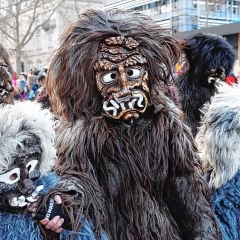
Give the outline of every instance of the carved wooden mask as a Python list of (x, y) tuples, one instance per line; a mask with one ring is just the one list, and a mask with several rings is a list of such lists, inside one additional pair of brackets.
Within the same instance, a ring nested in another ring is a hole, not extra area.
[(139, 118), (139, 113), (143, 113), (146, 109), (148, 102), (147, 95), (149, 91), (148, 84), (148, 74), (144, 67), (147, 61), (140, 53), (137, 41), (130, 37), (116, 36), (118, 37), (108, 37), (100, 46), (99, 61), (95, 63), (96, 79), (98, 89), (103, 98), (103, 108), (108, 117), (115, 119), (130, 120)]

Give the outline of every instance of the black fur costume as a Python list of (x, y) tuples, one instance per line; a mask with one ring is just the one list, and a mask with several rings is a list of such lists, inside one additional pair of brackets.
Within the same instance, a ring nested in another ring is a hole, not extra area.
[[(200, 110), (203, 106), (203, 104), (209, 101), (216, 91), (215, 84), (215, 80), (221, 77), (222, 71), (217, 70), (225, 70), (225, 76), (229, 75), (233, 67), (235, 59), (235, 54), (231, 45), (223, 38), (217, 35), (201, 33), (197, 33), (187, 39), (184, 47), (184, 51), (188, 65), (188, 70), (182, 73), (176, 80), (176, 85), (179, 91), (181, 101), (182, 109), (185, 114), (185, 120), (192, 130), (193, 135), (196, 135), (201, 115)], [(213, 81), (208, 81), (211, 74), (215, 75)]]
[[(61, 175), (72, 169), (82, 172), (86, 174), (86, 187), (91, 188), (88, 184), (88, 177), (94, 181), (100, 188), (102, 193), (102, 203), (104, 211), (101, 218), (94, 218), (95, 228), (103, 228), (108, 234), (109, 239), (136, 240), (210, 239), (222, 239), (218, 228), (209, 205), (209, 193), (207, 185), (200, 176), (197, 170), (199, 158), (189, 129), (180, 119), (182, 113), (166, 95), (167, 89), (167, 80), (171, 74), (172, 65), (176, 63), (180, 55), (180, 48), (176, 40), (153, 21), (144, 15), (130, 11), (116, 10), (100, 11), (90, 10), (80, 15), (75, 23), (68, 27), (62, 37), (62, 42), (59, 48), (54, 54), (47, 76), (47, 89), (56, 112), (62, 117), (56, 140), (56, 145), (58, 154), (57, 173)], [(111, 36), (120, 36), (131, 37), (138, 42), (141, 53), (147, 60), (147, 68), (149, 80), (148, 108), (133, 123), (110, 119), (104, 114), (101, 98), (96, 85), (94, 65), (98, 61), (99, 45)]]

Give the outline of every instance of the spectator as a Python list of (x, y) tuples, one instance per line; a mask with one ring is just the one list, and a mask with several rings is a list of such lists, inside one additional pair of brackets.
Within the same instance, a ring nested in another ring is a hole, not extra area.
[(40, 74), (37, 79), (32, 86), (32, 88), (29, 95), (29, 100), (31, 100), (35, 99), (36, 95), (42, 91), (45, 87), (45, 76), (46, 76), (45, 72), (42, 72), (41, 70)]
[(34, 82), (32, 86), (32, 88), (29, 94), (29, 100), (33, 100), (35, 97), (39, 87), (38, 86), (37, 82)]
[(17, 82), (18, 76), (16, 72), (15, 71), (12, 73), (12, 77), (13, 85), (15, 88), (17, 86)]
[(28, 99), (27, 88), (27, 76), (25, 72), (21, 72), (19, 75), (19, 79), (17, 79), (17, 87), (18, 89), (22, 100), (24, 100)]
[(45, 75), (40, 75), (37, 79), (38, 87), (39, 87), (38, 91), (41, 91), (45, 86)]
[(34, 75), (30, 75), (28, 78), (28, 99), (30, 100), (34, 99), (35, 95), (35, 91), (36, 92), (38, 88), (37, 81), (36, 83), (37, 77)]
[(37, 77), (34, 75), (30, 75), (29, 77), (28, 75), (27, 82), (27, 86), (29, 91), (31, 91), (33, 85), (36, 81)]
[(35, 75), (34, 74), (37, 69), (34, 67), (33, 66), (30, 70), (31, 75)]

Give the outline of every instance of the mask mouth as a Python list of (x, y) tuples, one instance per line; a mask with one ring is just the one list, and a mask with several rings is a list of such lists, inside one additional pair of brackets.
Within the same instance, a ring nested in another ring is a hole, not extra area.
[[(118, 94), (112, 94), (109, 98), (108, 100), (104, 101), (103, 106), (104, 111), (105, 111), (108, 116), (114, 119), (118, 119), (122, 118), (127, 121), (131, 116), (134, 118), (138, 118), (139, 114), (137, 113), (143, 113), (146, 109), (148, 102), (146, 95), (141, 91), (135, 91), (127, 93), (116, 95)], [(128, 116), (127, 119), (125, 119), (126, 114)]]
[(35, 202), (37, 201), (39, 194), (40, 191), (44, 188), (43, 185), (39, 185), (41, 186), (36, 187), (34, 191), (28, 196), (20, 195), (22, 196), (12, 196), (9, 200), (9, 205), (12, 207), (17, 207), (21, 208), (29, 205), (30, 203)]
[(118, 94), (114, 93), (112, 95), (113, 99), (109, 101), (116, 101), (118, 103), (130, 101), (130, 100), (133, 96), (134, 95), (130, 92), (129, 92), (124, 93), (126, 92)]

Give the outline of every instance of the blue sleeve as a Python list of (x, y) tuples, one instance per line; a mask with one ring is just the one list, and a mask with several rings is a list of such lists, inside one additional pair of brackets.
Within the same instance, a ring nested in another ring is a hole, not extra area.
[[(76, 234), (74, 240), (96, 240), (92, 227), (92, 224), (87, 221), (86, 222), (82, 227), (78, 233), (76, 233), (72, 231), (63, 229), (63, 230), (60, 235), (60, 240), (69, 240), (72, 235)], [(104, 231), (102, 231), (101, 236), (101, 240), (108, 240), (108, 239)]]
[(29, 94), (28, 100), (29, 98), (29, 100), (33, 99), (34, 95), (34, 91), (32, 89)]

